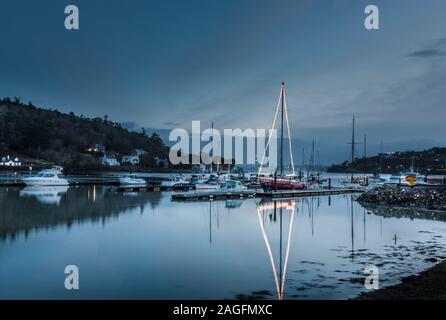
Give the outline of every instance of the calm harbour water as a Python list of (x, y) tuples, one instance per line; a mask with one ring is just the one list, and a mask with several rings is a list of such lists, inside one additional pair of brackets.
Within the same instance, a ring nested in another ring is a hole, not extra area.
[[(424, 270), (446, 254), (445, 246), (446, 222), (423, 219), (412, 219), (400, 212), (366, 209), (354, 201), (354, 196), (337, 196), (299, 199), (275, 202), (265, 202), (258, 199), (184, 203), (172, 202), (169, 193), (114, 193), (103, 187), (90, 186), (73, 188), (0, 188), (0, 299), (242, 299), (247, 298), (282, 299), (343, 299), (353, 297), (364, 291), (364, 268), (371, 263), (380, 267), (380, 286), (396, 284), (401, 278)], [(77, 265), (80, 272), (80, 289), (68, 291), (64, 288), (65, 265)]]

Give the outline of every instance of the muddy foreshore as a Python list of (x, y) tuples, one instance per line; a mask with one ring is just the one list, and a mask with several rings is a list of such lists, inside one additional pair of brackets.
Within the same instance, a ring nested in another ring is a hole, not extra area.
[(353, 300), (446, 300), (446, 261), (444, 261), (427, 270), (422, 272), (418, 275), (410, 276), (402, 279), (401, 283), (396, 285), (387, 287), (373, 291), (367, 292), (362, 294)]
[[(417, 188), (403, 187), (377, 187), (361, 195), (357, 199), (366, 209), (373, 213), (387, 217), (404, 217), (446, 221), (446, 189), (440, 189)], [(417, 275), (410, 276), (402, 279), (400, 284), (383, 288), (375, 291), (365, 292), (353, 300), (442, 300), (446, 299), (446, 260), (443, 261)]]
[(362, 203), (367, 204), (415, 208), (433, 210), (446, 211), (446, 189), (413, 188), (407, 187), (377, 187), (359, 196), (357, 200)]

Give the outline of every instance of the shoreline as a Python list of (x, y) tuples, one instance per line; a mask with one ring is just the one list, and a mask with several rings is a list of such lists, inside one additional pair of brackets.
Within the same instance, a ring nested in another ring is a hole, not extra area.
[(406, 277), (401, 280), (401, 283), (391, 286), (382, 288), (377, 290), (363, 293), (351, 300), (446, 300), (446, 260), (442, 260), (441, 262), (418, 274)]

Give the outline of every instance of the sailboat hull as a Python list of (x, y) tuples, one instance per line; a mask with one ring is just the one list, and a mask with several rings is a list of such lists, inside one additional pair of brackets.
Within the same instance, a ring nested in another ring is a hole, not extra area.
[(269, 191), (282, 190), (294, 190), (305, 189), (306, 185), (303, 183), (290, 180), (278, 179), (261, 179), (260, 182), (262, 188), (265, 192)]

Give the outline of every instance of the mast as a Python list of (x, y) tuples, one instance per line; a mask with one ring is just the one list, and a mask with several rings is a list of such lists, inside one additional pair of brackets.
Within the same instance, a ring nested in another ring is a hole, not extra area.
[(380, 168), (379, 173), (382, 174), (382, 168), (383, 160), (382, 162), (383, 150), (383, 140), (381, 140), (380, 149), (380, 158), (379, 156)]
[(366, 175), (367, 171), (367, 136), (368, 135), (364, 134), (364, 153), (363, 157), (364, 163), (364, 176)]
[(351, 178), (352, 183), (354, 178), (353, 171), (353, 165), (355, 158), (355, 117), (353, 114), (352, 127), (352, 138), (351, 147), (352, 145), (351, 154), (351, 163), (352, 167)]
[[(212, 151), (212, 156), (210, 160), (211, 160), (210, 167), (210, 174), (212, 174), (213, 170), (213, 153)], [(214, 122), (211, 122), (212, 136), (212, 142), (213, 140), (213, 136), (214, 130), (213, 132), (214, 126)], [(213, 152), (213, 147), (212, 150)]]
[(283, 179), (283, 133), (284, 115), (284, 93), (285, 87), (284, 82), (282, 82), (281, 99), (281, 135), (280, 150), (281, 154), (280, 167), (280, 175)]

